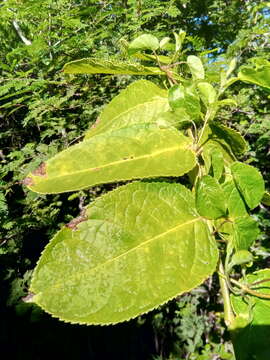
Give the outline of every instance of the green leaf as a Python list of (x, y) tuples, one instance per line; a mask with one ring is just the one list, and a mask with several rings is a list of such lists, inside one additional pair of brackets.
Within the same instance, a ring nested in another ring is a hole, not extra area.
[(197, 57), (193, 55), (189, 55), (187, 59), (187, 63), (194, 79), (204, 79), (204, 68), (202, 63), (200, 59)]
[(216, 100), (217, 95), (216, 91), (212, 85), (206, 82), (201, 82), (197, 84), (197, 86), (200, 92), (203, 103), (207, 106), (214, 103)]
[(229, 215), (230, 218), (234, 218), (243, 216), (248, 215), (245, 203), (242, 197), (233, 180), (232, 179), (228, 181), (221, 185), (224, 191), (227, 203)]
[(222, 152), (219, 148), (215, 147), (214, 147), (212, 152), (211, 153), (211, 168), (213, 175), (213, 177), (217, 180), (219, 180), (221, 177), (223, 173), (224, 167), (224, 160)]
[(257, 238), (260, 232), (256, 221), (250, 216), (242, 216), (244, 217), (239, 217), (234, 219), (233, 226), (233, 231), (232, 235), (234, 243), (235, 248), (238, 250), (248, 250), (249, 248), (254, 242)]
[(245, 250), (239, 250), (233, 255), (231, 260), (229, 264), (230, 269), (231, 268), (237, 265), (241, 265), (248, 264), (252, 263), (254, 259), (253, 260), (253, 256), (249, 251)]
[(132, 41), (129, 45), (129, 46), (128, 50), (129, 54), (135, 53), (139, 51), (146, 50), (150, 50), (154, 51), (158, 49), (159, 47), (159, 41), (155, 36), (148, 34), (143, 34)]
[(161, 129), (155, 125), (147, 124), (141, 124), (128, 128), (124, 128), (111, 132), (105, 133), (84, 141), (61, 152), (44, 164), (26, 178), (25, 182), (31, 190), (41, 193), (54, 193), (71, 191), (83, 189), (98, 184), (140, 178), (163, 176), (180, 176), (192, 169), (196, 164), (194, 151), (190, 149), (192, 140), (186, 137), (176, 130), (172, 129)]
[(239, 155), (247, 151), (247, 145), (243, 137), (236, 130), (229, 128), (224, 125), (215, 123), (211, 123), (210, 126), (213, 133), (213, 137), (219, 141), (223, 142), (224, 141), (228, 144), (234, 153), (234, 154)]
[(199, 214), (209, 219), (216, 219), (226, 215), (226, 203), (223, 190), (216, 179), (208, 175), (204, 175), (198, 182), (196, 188), (196, 208)]
[(111, 324), (128, 320), (153, 309), (180, 294), (189, 291), (204, 281), (215, 269), (218, 256), (216, 244), (210, 233), (207, 222), (197, 215), (194, 205), (193, 193), (180, 184), (136, 182), (121, 187), (97, 200), (87, 208), (86, 218), (73, 229), (65, 227), (50, 242), (43, 253), (34, 272), (30, 290), (34, 293), (33, 301), (55, 317), (72, 323), (91, 324)]
[(265, 192), (261, 201), (264, 205), (270, 206), (270, 194), (269, 192)]
[(95, 135), (109, 131), (112, 131), (135, 124), (144, 123), (152, 123), (157, 122), (160, 114), (166, 112), (170, 109), (167, 97), (168, 95), (167, 91), (160, 88), (151, 82), (144, 80), (140, 80), (134, 82), (125, 89), (121, 91), (119, 95), (114, 98), (104, 109), (91, 129), (86, 132), (85, 139), (88, 139)]
[(192, 119), (198, 118), (200, 115), (200, 101), (198, 97), (196, 95), (190, 88), (186, 88), (182, 85), (174, 85), (169, 89), (169, 93), (168, 100), (169, 98), (169, 103), (172, 109), (177, 111), (182, 110)]
[[(233, 295), (231, 295), (231, 299), (234, 311), (237, 315), (249, 319), (248, 324), (244, 324), (237, 327), (236, 323), (232, 332), (234, 347), (237, 359), (242, 360), (248, 360), (252, 359), (261, 360), (265, 360), (270, 358), (269, 338), (270, 338), (270, 300), (259, 298), (254, 296), (246, 295), (245, 297)], [(252, 290), (269, 295), (270, 295), (270, 269), (264, 269), (248, 275), (243, 281), (244, 284), (248, 284), (250, 288), (253, 282), (266, 281), (251, 288)]]
[(228, 98), (226, 99), (222, 99), (224, 100), (217, 101), (217, 105), (222, 107), (223, 106), (237, 106), (237, 102), (235, 100)]
[(231, 171), (235, 182), (239, 190), (245, 201), (249, 207), (251, 209), (255, 208), (260, 202), (263, 196), (265, 191), (263, 178), (259, 171), (255, 168), (249, 165), (240, 162), (236, 162), (231, 165)]
[(243, 67), (239, 73), (238, 75), (239, 79), (245, 82), (251, 83), (254, 84), (270, 89), (270, 62), (267, 63), (269, 64), (257, 65), (255, 69), (251, 67)]
[(139, 75), (160, 75), (165, 74), (159, 68), (155, 67), (146, 67), (136, 63), (131, 63), (113, 60), (109, 60), (94, 58), (83, 58), (85, 59), (76, 60), (68, 63), (64, 65), (63, 71), (68, 74), (116, 74)]

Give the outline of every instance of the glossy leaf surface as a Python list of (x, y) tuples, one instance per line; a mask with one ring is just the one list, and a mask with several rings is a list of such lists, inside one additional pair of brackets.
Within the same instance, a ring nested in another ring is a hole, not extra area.
[(30, 189), (36, 192), (43, 193), (54, 193), (72, 191), (86, 188), (98, 184), (138, 178), (142, 178), (162, 176), (180, 176), (192, 169), (196, 164), (194, 151), (191, 148), (191, 140), (183, 135), (178, 131), (173, 129), (161, 129), (156, 126), (147, 124), (143, 124), (121, 129), (111, 132), (105, 133), (84, 141), (61, 152), (44, 164), (42, 174), (37, 170), (30, 174), (27, 178)]
[(89, 131), (86, 132), (85, 139), (87, 139), (91, 137), (104, 132), (111, 131), (136, 124), (145, 123), (158, 122), (159, 115), (166, 112), (170, 109), (167, 97), (167, 91), (160, 88), (150, 81), (142, 80), (134, 82), (125, 89), (121, 91), (119, 95), (114, 98), (104, 109), (96, 122)]
[(251, 209), (255, 208), (260, 202), (264, 194), (265, 189), (264, 186), (264, 182), (262, 176), (259, 171), (255, 168), (249, 165), (240, 162), (236, 162), (231, 165), (231, 171), (235, 182), (245, 201), (249, 207)]
[(137, 182), (121, 187), (97, 200), (87, 208), (86, 218), (73, 229), (65, 227), (58, 233), (47, 246), (35, 270), (30, 290), (35, 294), (33, 301), (54, 316), (69, 322), (91, 324), (107, 324), (120, 322), (149, 311), (172, 298), (197, 286), (215, 270), (218, 255), (217, 248), (206, 221), (197, 214), (192, 193), (180, 184)]
[(196, 207), (199, 214), (207, 218), (212, 219), (216, 219), (226, 215), (226, 204), (223, 190), (216, 179), (208, 175), (207, 175), (200, 178), (196, 187)]
[(64, 65), (63, 71), (68, 74), (116, 74), (139, 75), (159, 75), (164, 73), (158, 68), (156, 67), (146, 67), (139, 64), (133, 63), (124, 62), (112, 60), (108, 60), (95, 58), (83, 58), (85, 59), (76, 60), (68, 63)]
[[(269, 345), (270, 331), (270, 300), (259, 298), (254, 296), (246, 295), (245, 297), (230, 295), (234, 310), (239, 318), (248, 319), (247, 324), (238, 327), (236, 326), (232, 333), (234, 342), (234, 348), (236, 353), (237, 359), (242, 360), (251, 360), (249, 359), (265, 360), (270, 358), (270, 349)], [(250, 288), (252, 283), (264, 280), (270, 279), (270, 269), (264, 269), (266, 270), (261, 270), (247, 276), (246, 280)], [(251, 289), (258, 292), (270, 295), (270, 280), (253, 287)]]

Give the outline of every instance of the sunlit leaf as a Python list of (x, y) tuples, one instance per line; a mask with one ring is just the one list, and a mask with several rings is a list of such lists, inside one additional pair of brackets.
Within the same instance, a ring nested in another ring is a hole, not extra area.
[(189, 55), (187, 59), (187, 63), (194, 79), (204, 79), (204, 68), (202, 63), (200, 59), (197, 57), (193, 55)]
[(136, 182), (119, 188), (97, 200), (88, 207), (85, 220), (77, 224), (75, 228), (65, 227), (55, 236), (46, 248), (35, 270), (31, 285), (31, 291), (35, 294), (33, 301), (55, 317), (72, 323), (91, 324), (111, 324), (130, 319), (151, 310), (184, 292), (191, 290), (205, 280), (215, 269), (217, 261), (217, 248), (206, 221), (201, 218), (196, 212), (192, 193), (180, 184)]
[(154, 36), (150, 34), (144, 34), (134, 39), (129, 45), (128, 52), (131, 54), (140, 51), (146, 50), (150, 50), (154, 51), (158, 49), (159, 47), (159, 40)]
[[(168, 101), (168, 95), (167, 91), (160, 88), (152, 82), (145, 80), (140, 80), (134, 82), (125, 89), (121, 91), (119, 95), (114, 98), (104, 109), (99, 116), (98, 119), (91, 129), (86, 132), (85, 139), (87, 139), (91, 137), (104, 132), (111, 131), (136, 124), (145, 123), (157, 123), (159, 115), (169, 110), (170, 108)], [(176, 118), (172, 121), (175, 126), (177, 122)]]
[(191, 139), (183, 135), (178, 130), (162, 128), (150, 124), (142, 124), (127, 128), (123, 128), (112, 132), (108, 132), (91, 138), (69, 148), (61, 152), (43, 164), (41, 169), (36, 170), (25, 179), (25, 183), (31, 190), (41, 193), (54, 193), (72, 191), (86, 188), (98, 184), (140, 178), (145, 178), (161, 176), (180, 176), (192, 169), (196, 164), (194, 151), (191, 148)]
[(135, 63), (130, 63), (121, 61), (100, 59), (96, 58), (83, 58), (85, 59), (76, 60), (68, 63), (64, 65), (63, 71), (68, 74), (112, 74), (147, 75), (156, 75), (165, 74), (159, 68), (155, 67), (148, 67)]

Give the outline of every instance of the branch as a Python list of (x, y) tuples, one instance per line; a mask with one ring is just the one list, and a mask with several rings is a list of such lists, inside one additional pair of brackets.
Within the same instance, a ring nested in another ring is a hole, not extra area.
[(33, 43), (24, 36), (22, 31), (17, 21), (15, 20), (12, 21), (13, 26), (15, 29), (18, 35), (23, 42), (24, 44), (28, 46), (32, 44)]

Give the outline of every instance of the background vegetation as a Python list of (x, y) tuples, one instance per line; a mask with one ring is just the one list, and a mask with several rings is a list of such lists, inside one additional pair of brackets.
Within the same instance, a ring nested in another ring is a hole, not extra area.
[[(124, 42), (148, 31), (159, 37), (170, 36), (181, 29), (187, 32), (186, 53), (203, 56), (209, 72), (213, 73), (229, 59), (237, 57), (237, 69), (255, 56), (267, 58), (269, 54), (269, 2), (232, 0), (197, 0), (191, 1), (133, 0), (111, 1), (75, 0), (44, 1), (28, 0), (7, 0), (0, 3), (0, 144), (0, 158), (1, 162), (0, 193), (0, 335), (1, 349), (13, 359), (45, 359), (49, 356), (71, 359), (99, 359), (107, 357), (121, 359), (232, 359), (221, 315), (222, 309), (217, 290), (217, 279), (211, 278), (199, 288), (141, 318), (113, 327), (88, 327), (65, 324), (53, 319), (39, 309), (23, 302), (21, 298), (27, 295), (27, 285), (36, 262), (48, 240), (60, 227), (77, 215), (81, 206), (112, 187), (108, 185), (70, 194), (42, 196), (29, 191), (19, 183), (31, 169), (60, 150), (79, 140), (83, 133), (96, 118), (102, 107), (123, 88), (133, 80), (132, 76), (64, 76), (60, 70), (66, 62), (88, 56), (125, 58)], [(269, 191), (270, 184), (270, 117), (268, 93), (259, 88), (241, 83), (236, 83), (228, 91), (238, 103), (232, 110), (222, 110), (220, 120), (238, 129), (250, 144), (247, 156), (252, 165), (257, 166), (264, 176)], [(264, 267), (269, 267), (270, 248), (269, 243), (270, 215), (267, 207), (259, 207), (255, 216), (264, 232), (253, 251)]]

